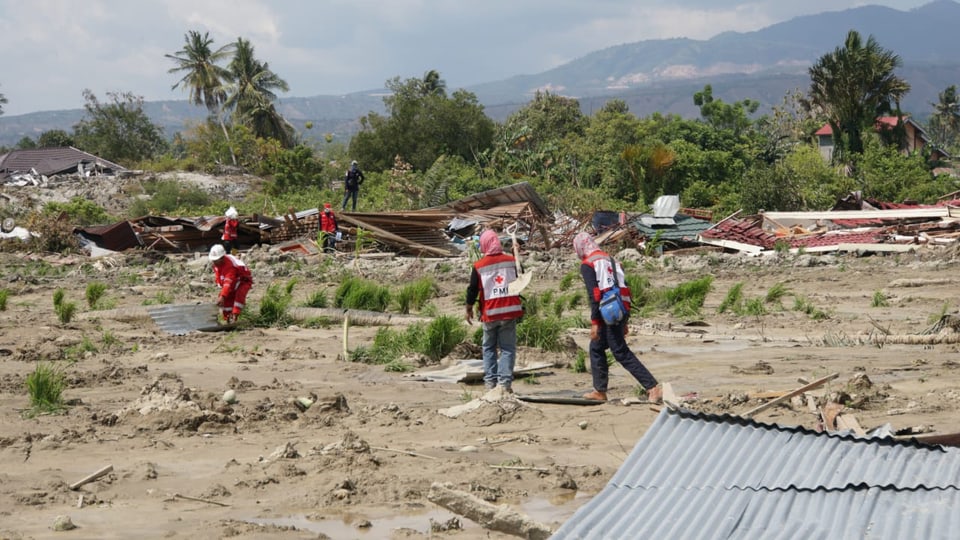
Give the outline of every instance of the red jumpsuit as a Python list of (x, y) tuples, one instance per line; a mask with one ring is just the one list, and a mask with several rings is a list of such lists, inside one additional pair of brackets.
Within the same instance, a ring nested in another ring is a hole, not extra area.
[(228, 254), (214, 264), (215, 282), (221, 289), (218, 300), (223, 318), (228, 322), (234, 322), (243, 310), (247, 295), (253, 284), (252, 275), (248, 267), (240, 259)]

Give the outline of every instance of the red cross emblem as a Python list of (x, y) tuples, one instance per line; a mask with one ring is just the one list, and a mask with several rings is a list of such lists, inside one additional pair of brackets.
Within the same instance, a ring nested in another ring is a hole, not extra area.
[(503, 276), (498, 274), (494, 279), (494, 280), (498, 286), (499, 285), (504, 281), (504, 277)]

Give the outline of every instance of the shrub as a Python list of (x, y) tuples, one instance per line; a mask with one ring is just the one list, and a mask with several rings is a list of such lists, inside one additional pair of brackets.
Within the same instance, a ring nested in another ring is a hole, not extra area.
[(62, 393), (66, 385), (65, 375), (59, 367), (47, 362), (38, 362), (34, 371), (27, 375), (25, 382), (29, 395), (31, 408), (30, 414), (58, 412), (64, 408)]

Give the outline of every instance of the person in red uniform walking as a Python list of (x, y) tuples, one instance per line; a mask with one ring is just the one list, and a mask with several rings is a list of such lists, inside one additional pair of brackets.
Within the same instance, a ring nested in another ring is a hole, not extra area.
[(480, 305), (480, 320), (483, 326), (482, 352), (485, 388), (490, 391), (499, 385), (504, 392), (511, 393), (516, 353), (517, 331), (517, 321), (524, 313), (519, 295), (509, 293), (509, 284), (517, 278), (517, 271), (514, 257), (503, 253), (501, 244), (496, 232), (487, 229), (480, 236), (479, 243), (483, 256), (473, 266), (466, 297), (466, 321), (472, 324), (475, 301)]
[(338, 224), (330, 203), (324, 203), (324, 209), (320, 216), (320, 233), (323, 251), (327, 253), (333, 253), (335, 250), (335, 244), (337, 240)]
[[(642, 386), (647, 392), (649, 402), (658, 403), (662, 400), (662, 389), (656, 379), (631, 350), (626, 342), (630, 304), (630, 289), (625, 285), (623, 268), (599, 248), (589, 233), (581, 232), (574, 237), (573, 246), (577, 255), (581, 260), (581, 276), (585, 284), (590, 305), (591, 332), (590, 337), (589, 354), (594, 391), (583, 395), (586, 399), (606, 401), (607, 395), (609, 371), (605, 351), (609, 348), (614, 357)], [(619, 284), (628, 316), (616, 325), (607, 325), (600, 313), (599, 302), (604, 291)]]
[(232, 205), (225, 213), (225, 218), (222, 240), (223, 246), (226, 253), (231, 253), (233, 249), (237, 247), (238, 229), (239, 223), (237, 210)]
[(230, 323), (236, 322), (245, 305), (247, 295), (253, 284), (252, 275), (249, 268), (240, 259), (227, 253), (222, 245), (218, 244), (212, 247), (209, 254), (209, 258), (213, 266), (216, 285), (220, 287), (217, 304), (221, 309), (221, 314), (225, 322)]

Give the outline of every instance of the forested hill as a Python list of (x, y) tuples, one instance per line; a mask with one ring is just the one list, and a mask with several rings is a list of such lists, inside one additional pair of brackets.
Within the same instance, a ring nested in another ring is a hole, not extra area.
[[(922, 120), (929, 114), (938, 94), (951, 84), (960, 84), (960, 58), (957, 54), (955, 32), (960, 26), (960, 3), (953, 0), (937, 0), (913, 10), (901, 11), (876, 5), (800, 17), (753, 32), (720, 34), (709, 40), (673, 39), (640, 41), (596, 51), (551, 70), (468, 87), (481, 100), (490, 116), (499, 121), (530, 100), (537, 88), (579, 98), (582, 110), (589, 115), (611, 97), (622, 98), (637, 117), (656, 112), (673, 113), (692, 118), (699, 113), (691, 97), (706, 84), (712, 84), (714, 96), (729, 102), (750, 98), (761, 102), (761, 112), (780, 102), (788, 91), (809, 87), (807, 68), (822, 55), (842, 45), (847, 32), (853, 28), (865, 36), (873, 36), (881, 46), (900, 56), (904, 65), (897, 73), (913, 87), (902, 104), (903, 110)], [(342, 141), (358, 129), (358, 118), (370, 111), (383, 112), (383, 90), (371, 90), (340, 96), (282, 97), (277, 109), (307, 138), (322, 139), (327, 132)], [(34, 138), (44, 131), (60, 128), (69, 131), (83, 115), (83, 109), (60, 111), (45, 111), (16, 116), (0, 116), (0, 145), (12, 145), (25, 136)], [(162, 126), (168, 136), (203, 118), (205, 111), (184, 101), (147, 102), (144, 109), (153, 121)]]

